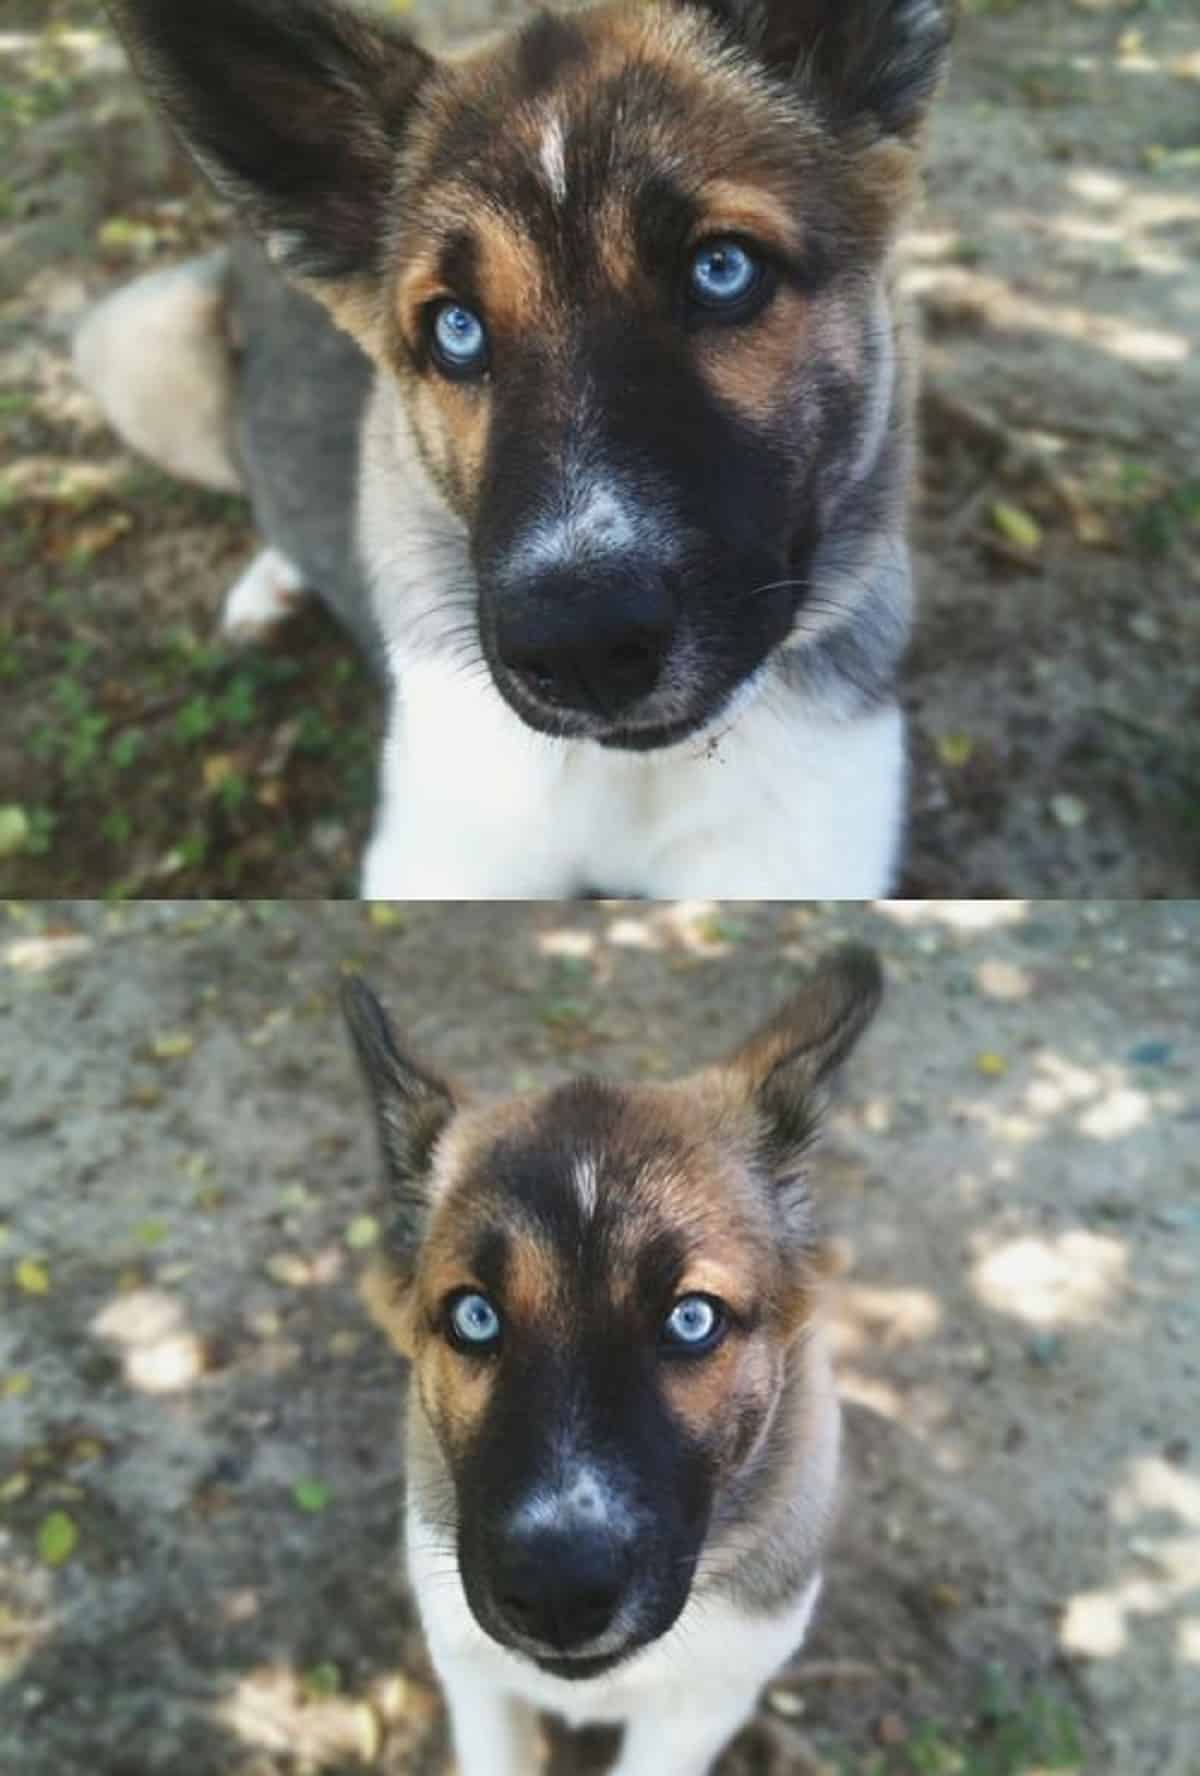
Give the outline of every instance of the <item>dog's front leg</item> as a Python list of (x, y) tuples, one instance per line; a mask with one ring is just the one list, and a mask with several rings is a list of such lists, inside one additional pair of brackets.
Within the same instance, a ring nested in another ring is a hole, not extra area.
[(536, 1711), (527, 1704), (489, 1684), (472, 1667), (445, 1662), (438, 1668), (448, 1707), (459, 1776), (535, 1776), (541, 1764), (541, 1738)]
[(717, 1697), (682, 1692), (663, 1696), (659, 1709), (632, 1717), (626, 1726), (622, 1752), (610, 1776), (708, 1776), (721, 1752), (754, 1712), (758, 1686), (727, 1691)]
[(506, 708), (495, 689), (473, 676), (426, 664), (410, 667), (393, 697), (380, 771), (380, 799), (374, 832), (364, 860), (360, 892), (365, 899), (445, 899), (564, 898), (576, 891), (569, 860), (575, 847), (562, 782), (562, 748), (527, 729)]

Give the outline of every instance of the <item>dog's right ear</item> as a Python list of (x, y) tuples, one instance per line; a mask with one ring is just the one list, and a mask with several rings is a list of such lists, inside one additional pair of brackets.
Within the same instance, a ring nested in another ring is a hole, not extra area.
[(395, 175), (400, 139), (419, 89), (436, 64), (410, 38), (386, 20), (336, 0), (108, 0), (109, 10), (139, 72), (206, 173), (264, 237), (280, 264), (316, 286), (362, 284), (378, 269), (377, 253), (386, 233), (383, 213)]
[(403, 1270), (414, 1259), (429, 1205), (428, 1185), (436, 1143), (459, 1106), (450, 1085), (400, 1050), (383, 1006), (361, 978), (350, 975), (343, 984), (341, 996), (343, 1010), (371, 1098), (382, 1155), (389, 1209), (393, 1212), (387, 1235), (388, 1258)]
[(884, 135), (910, 141), (918, 136), (945, 68), (957, 10), (955, 0), (685, 0), (707, 12), (725, 32), (751, 51), (773, 74), (818, 100), (836, 128), (855, 128), (867, 123)]
[(810, 1152), (818, 1137), (831, 1083), (872, 1020), (883, 995), (883, 974), (877, 955), (862, 945), (849, 945), (823, 958), (802, 988), (724, 1062), (723, 1071), (754, 1111), (756, 1124), (755, 1159), (775, 1188), (786, 1219), (802, 1232), (808, 1219), (807, 1171)]

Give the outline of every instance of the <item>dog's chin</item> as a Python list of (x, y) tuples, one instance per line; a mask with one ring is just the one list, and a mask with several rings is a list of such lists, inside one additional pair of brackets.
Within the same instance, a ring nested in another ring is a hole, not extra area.
[(602, 1635), (592, 1648), (585, 1646), (569, 1652), (509, 1631), (497, 1611), (482, 1599), (473, 1600), (470, 1589), (464, 1585), (468, 1603), (478, 1625), (488, 1637), (509, 1652), (530, 1663), (546, 1674), (569, 1681), (579, 1682), (603, 1676), (628, 1662), (667, 1633), (681, 1614), (689, 1592), (678, 1595), (665, 1607), (654, 1608), (652, 1620), (631, 1625), (616, 1644), (608, 1644), (609, 1634)]
[(605, 1655), (583, 1655), (574, 1657), (533, 1654), (526, 1654), (540, 1671), (557, 1678), (572, 1681), (584, 1681), (604, 1676), (624, 1664), (649, 1642), (637, 1641)]
[(508, 1651), (529, 1662), (548, 1675), (573, 1682), (581, 1682), (602, 1676), (627, 1663), (645, 1648), (662, 1637), (670, 1623), (651, 1632), (631, 1634), (618, 1645), (599, 1652), (591, 1652), (586, 1649), (569, 1653), (497, 1631), (495, 1627), (481, 1622), (489, 1636)]
[(654, 696), (647, 699), (641, 710), (634, 710), (617, 719), (566, 710), (531, 696), (502, 670), (492, 668), (493, 682), (506, 703), (527, 727), (559, 740), (587, 740), (608, 750), (644, 753), (663, 750), (703, 736), (733, 718), (761, 677), (761, 661), (733, 683), (706, 691), (686, 700), (688, 706), (679, 714), (680, 699), (672, 697), (669, 717), (662, 708), (656, 713)]

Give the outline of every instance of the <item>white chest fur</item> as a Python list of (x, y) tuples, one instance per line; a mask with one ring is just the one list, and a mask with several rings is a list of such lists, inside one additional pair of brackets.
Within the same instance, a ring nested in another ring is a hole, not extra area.
[(866, 898), (889, 889), (899, 843), (904, 782), (904, 722), (896, 705), (841, 720), (765, 692), (752, 699), (724, 732), (645, 756), (607, 751), (589, 742), (557, 742), (525, 728), (485, 679), (431, 660), (405, 665), (382, 761), (380, 813), (364, 868), (362, 891), (367, 898), (558, 898), (590, 889), (654, 897)]
[(761, 1687), (804, 1640), (820, 1592), (821, 1578), (817, 1572), (794, 1605), (774, 1616), (750, 1616), (725, 1599), (692, 1598), (671, 1632), (614, 1671), (598, 1678), (575, 1682), (547, 1675), (487, 1637), (472, 1617), (456, 1573), (447, 1570), (448, 1555), (415, 1504), (410, 1503), (407, 1525), (408, 1566), (434, 1664), (446, 1692), (462, 1776), (534, 1776), (536, 1735), (532, 1710), (557, 1713), (570, 1724), (607, 1723), (625, 1726), (625, 1742), (614, 1776), (704, 1776), (723, 1747), (752, 1714)]

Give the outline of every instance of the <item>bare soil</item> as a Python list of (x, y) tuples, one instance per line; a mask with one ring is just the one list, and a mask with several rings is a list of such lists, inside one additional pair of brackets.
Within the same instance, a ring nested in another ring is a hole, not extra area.
[[(716, 1056), (752, 1027), (812, 956), (837, 938), (865, 936), (883, 949), (890, 994), (847, 1079), (816, 1183), (847, 1264), (830, 1304), (849, 1429), (849, 1493), (817, 1631), (721, 1766), (723, 1776), (1015, 1776), (1062, 1768), (1097, 1776), (1197, 1776), (1200, 1764), (1200, 1204), (1197, 992), (1200, 907), (907, 904), (861, 909), (609, 905), (404, 909), (174, 903), (116, 908), (64, 903), (9, 910), (0, 922), (0, 1768), (30, 1776), (444, 1776), (443, 1719), (399, 1572), (401, 1373), (355, 1296), (378, 1216), (373, 1143), (335, 1004), (338, 970), (356, 963), (384, 992), (417, 1049), (480, 1087), (499, 1091), (586, 1070), (654, 1078)], [(562, 1744), (559, 1776), (579, 1776), (598, 1750)]]
[[(909, 274), (927, 333), (926, 459), (916, 525), (923, 606), (905, 690), (914, 721), (913, 822), (905, 890), (929, 894), (1185, 895), (1200, 883), (1200, 480), (1200, 314), (1200, 0), (976, 0), (963, 18), (956, 68), (935, 129), (928, 205), (914, 237)], [(219, 601), (255, 546), (242, 504), (189, 493), (123, 453), (72, 384), (65, 353), (71, 325), (90, 299), (138, 271), (219, 239), (226, 222), (142, 110), (118, 52), (88, 0), (7, 0), (0, 50), (0, 515), (4, 524), (0, 572), (0, 804), (10, 810), (1, 868), (10, 893), (332, 895), (351, 893), (371, 804), (378, 708), (350, 646), (317, 611), (298, 619), (268, 650), (237, 657), (212, 644)], [(522, 9), (485, 0), (423, 1), (411, 10), (428, 35), (452, 35)]]

